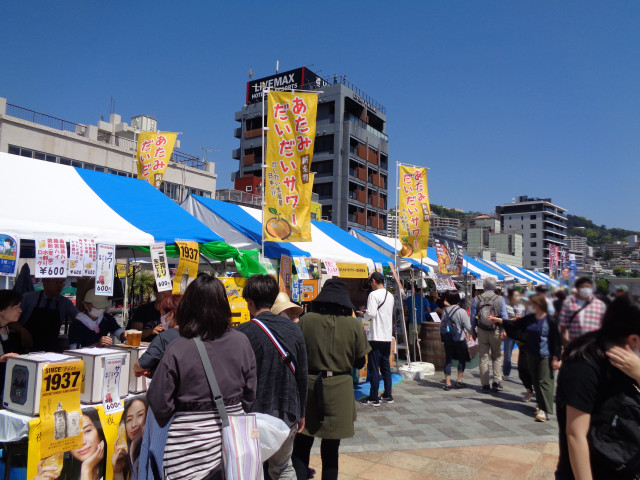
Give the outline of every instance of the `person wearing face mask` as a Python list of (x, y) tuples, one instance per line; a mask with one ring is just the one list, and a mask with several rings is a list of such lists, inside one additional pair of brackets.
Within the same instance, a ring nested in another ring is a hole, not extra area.
[(71, 325), (69, 331), (69, 343), (71, 349), (75, 349), (92, 346), (99, 347), (107, 347), (112, 345), (113, 341), (110, 335), (113, 335), (123, 341), (125, 337), (124, 331), (118, 324), (114, 317), (105, 311), (111, 304), (110, 300), (106, 297), (96, 295), (92, 290), (86, 294), (82, 305), (85, 313), (79, 313)]
[(600, 300), (594, 297), (593, 290), (593, 283), (591, 279), (587, 277), (582, 277), (575, 281), (575, 287), (577, 290), (577, 295), (572, 295), (564, 301), (559, 316), (559, 321), (562, 337), (563, 345), (566, 346), (574, 340), (589, 332), (597, 330), (601, 327), (603, 318), (606, 310), (606, 305)]
[[(600, 329), (586, 334), (571, 343), (564, 353), (559, 374), (556, 401), (559, 432), (559, 456), (555, 478), (559, 480), (588, 479), (599, 480), (640, 478), (638, 443), (640, 420), (636, 412), (640, 411), (640, 303), (629, 298), (614, 299), (607, 310)], [(618, 462), (612, 462), (614, 455)]]

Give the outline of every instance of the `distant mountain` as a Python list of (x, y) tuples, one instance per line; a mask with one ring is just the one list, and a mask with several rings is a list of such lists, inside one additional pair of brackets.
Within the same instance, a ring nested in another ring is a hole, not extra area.
[(640, 232), (617, 228), (608, 228), (604, 225), (599, 226), (595, 224), (590, 220), (586, 218), (569, 214), (568, 217), (568, 236), (586, 236), (588, 244), (594, 247), (598, 247), (618, 241), (626, 241), (629, 235), (640, 235)]

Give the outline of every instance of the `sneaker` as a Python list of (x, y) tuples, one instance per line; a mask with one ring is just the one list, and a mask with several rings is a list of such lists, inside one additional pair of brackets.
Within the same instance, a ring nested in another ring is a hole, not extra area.
[(492, 386), (492, 390), (495, 392), (502, 392), (504, 389), (502, 383), (503, 382), (493, 382)]
[(548, 418), (546, 414), (547, 413), (542, 410), (539, 410), (535, 418), (536, 421), (539, 422), (546, 422)]
[(379, 407), (380, 405), (380, 401), (378, 400), (374, 400), (368, 399), (366, 403), (375, 407)]
[(455, 388), (457, 389), (466, 388), (466, 384), (461, 381), (457, 381), (455, 384)]
[(390, 404), (394, 403), (394, 399), (393, 399), (392, 395), (386, 396), (383, 395), (381, 398), (382, 401), (388, 404)]
[(489, 393), (490, 391), (490, 386), (488, 385), (482, 385), (481, 391), (483, 392), (481, 393)]
[(533, 392), (528, 391), (524, 394), (523, 401), (526, 402), (530, 402), (532, 399), (534, 394), (533, 393)]
[(445, 391), (449, 391), (453, 388), (452, 387), (451, 385), (444, 384), (446, 385), (443, 385), (442, 389)]

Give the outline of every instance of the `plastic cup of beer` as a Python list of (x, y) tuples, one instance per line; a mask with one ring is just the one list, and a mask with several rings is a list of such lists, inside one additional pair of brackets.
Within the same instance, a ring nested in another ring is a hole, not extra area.
[(56, 469), (53, 473), (56, 479), (61, 473), (63, 467), (64, 453), (60, 452), (46, 458), (43, 463), (43, 467), (56, 467)]
[(131, 342), (127, 342), (132, 346), (136, 347), (140, 346), (141, 340), (142, 331), (138, 330), (132, 330)]

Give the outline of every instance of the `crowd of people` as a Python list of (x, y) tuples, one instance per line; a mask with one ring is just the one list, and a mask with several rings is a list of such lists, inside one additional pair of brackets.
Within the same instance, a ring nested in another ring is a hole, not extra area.
[[(378, 408), (383, 403), (393, 403), (390, 358), (394, 316), (398, 314), (397, 297), (386, 288), (384, 276), (376, 271), (367, 279), (370, 287), (366, 307), (355, 309), (344, 280), (329, 279), (304, 315), (302, 306), (291, 302), (272, 275), (256, 275), (247, 279), (243, 292), (252, 320), (232, 330), (230, 305), (222, 282), (202, 273), (181, 296), (164, 293), (135, 313), (131, 322), (144, 331), (151, 344), (134, 367), (137, 374), (151, 378), (146, 400), (135, 397), (126, 402), (113, 458), (107, 459), (101, 426), (87, 409), (83, 448), (71, 452), (62, 472), (86, 472), (86, 478), (99, 478), (109, 460), (116, 479), (175, 478), (185, 479), (222, 478), (221, 422), (201, 359), (194, 353), (194, 338), (202, 339), (229, 413), (260, 412), (280, 418), (289, 429), (288, 438), (264, 464), (264, 479), (308, 479), (316, 473), (308, 464), (315, 437), (320, 439), (323, 480), (338, 479), (340, 440), (353, 436), (356, 416), (352, 371), (367, 364), (371, 390), (362, 403)], [(517, 287), (501, 292), (493, 278), (486, 278), (471, 302), (464, 302), (456, 290), (430, 299), (417, 290), (410, 302), (419, 323), (435, 320), (431, 313), (438, 313), (445, 356), (443, 389), (465, 388), (464, 370), (471, 358), (468, 346), (472, 338), (479, 346), (480, 392), (503, 392), (503, 378), (513, 374), (512, 355), (517, 344), (517, 372), (525, 390), (523, 400), (537, 402), (535, 421), (545, 422), (556, 410), (560, 434), (560, 453), (556, 479), (621, 478), (620, 471), (639, 473), (640, 463), (625, 458), (614, 465), (602, 437), (623, 446), (625, 439), (609, 424), (611, 411), (640, 441), (640, 307), (622, 287), (612, 302), (597, 299), (590, 278), (579, 278), (568, 296), (561, 289), (552, 296), (543, 286), (534, 292), (521, 292)], [(58, 329), (65, 318), (74, 316), (69, 331), (70, 346), (109, 346), (115, 337), (124, 340), (124, 332), (109, 313), (104, 298), (88, 293), (76, 311), (61, 298), (59, 282), (49, 282), (44, 291), (23, 296), (10, 290), (0, 290), (0, 363), (13, 354), (7, 326), (16, 334), (18, 348), (58, 344), (41, 338), (37, 325), (53, 321)], [(52, 469), (40, 462), (37, 478), (51, 478)], [(606, 435), (593, 435), (594, 424), (609, 426)], [(453, 361), (457, 359), (457, 380), (451, 379)], [(364, 330), (359, 315), (371, 325)], [(380, 378), (385, 389), (379, 396)], [(558, 371), (557, 390), (553, 379)]]

